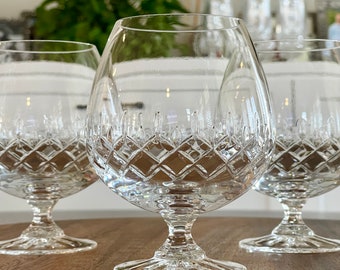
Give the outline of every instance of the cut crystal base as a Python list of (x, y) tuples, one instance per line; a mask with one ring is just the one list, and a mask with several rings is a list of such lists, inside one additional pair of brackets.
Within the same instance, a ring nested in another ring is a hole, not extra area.
[(284, 235), (270, 234), (262, 237), (245, 239), (239, 242), (239, 246), (244, 249), (250, 252), (262, 252), (285, 253), (318, 253), (333, 252), (340, 251), (340, 240), (330, 239), (326, 238), (316, 235), (305, 236), (293, 235)]
[(60, 237), (48, 238), (31, 238), (23, 236), (9, 240), (3, 241), (0, 242), (0, 254), (15, 255), (34, 255), (57, 254), (63, 254), (72, 253), (91, 250), (97, 247), (97, 243), (91, 240), (85, 239), (80, 239), (63, 235), (65, 236)]
[(114, 270), (126, 270), (130, 269), (137, 270), (147, 269), (160, 270), (188, 270), (186, 269), (195, 270), (246, 270), (247, 268), (240, 264), (232, 262), (223, 261), (219, 261), (207, 258), (200, 260), (194, 261), (196, 260), (171, 260), (155, 258), (152, 258), (147, 260), (140, 260), (123, 263), (114, 267)]

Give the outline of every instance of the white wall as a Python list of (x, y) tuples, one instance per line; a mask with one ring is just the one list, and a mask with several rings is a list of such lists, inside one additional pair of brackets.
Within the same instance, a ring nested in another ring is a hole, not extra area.
[(43, 0), (0, 0), (0, 18), (3, 19), (18, 19), (22, 11), (27, 11), (25, 10), (31, 11), (35, 9)]

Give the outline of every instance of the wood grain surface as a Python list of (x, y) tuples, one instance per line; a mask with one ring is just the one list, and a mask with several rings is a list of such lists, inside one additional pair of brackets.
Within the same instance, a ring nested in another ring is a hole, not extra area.
[[(115, 218), (113, 219), (96, 219), (59, 221), (58, 225), (64, 229), (66, 234), (76, 237), (88, 238), (97, 241), (98, 246), (95, 250), (64, 255), (22, 256), (0, 255), (0, 270), (7, 270), (90, 270), (106, 270), (113, 269), (114, 265), (127, 261), (152, 257), (154, 252), (164, 241), (167, 235), (167, 227), (161, 218)], [(225, 218), (205, 217), (200, 217), (194, 225), (193, 234), (195, 240), (206, 252), (209, 257), (221, 260), (229, 260), (243, 264), (250, 270), (340, 270), (340, 252), (315, 254), (281, 254), (259, 253), (248, 253), (237, 246), (240, 239), (259, 236), (269, 233), (278, 223), (279, 219), (261, 218), (241, 218), (229, 217)], [(306, 220), (307, 224), (317, 233), (325, 237), (340, 238), (340, 220)], [(4, 240), (18, 236), (28, 224), (7, 224), (0, 226), (0, 239)]]

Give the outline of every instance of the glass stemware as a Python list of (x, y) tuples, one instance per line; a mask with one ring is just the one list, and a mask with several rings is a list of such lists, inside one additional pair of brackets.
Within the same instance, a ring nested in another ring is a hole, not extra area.
[(68, 253), (92, 249), (97, 246), (95, 241), (66, 236), (61, 228), (56, 225), (51, 215), (52, 209), (59, 199), (69, 196), (85, 188), (96, 181), (97, 177), (88, 160), (85, 144), (85, 125), (86, 109), (95, 73), (99, 60), (99, 54), (94, 45), (83, 43), (60, 41), (8, 41), (0, 42), (0, 189), (14, 196), (25, 199), (33, 210), (33, 219), (31, 224), (18, 238), (0, 241), (0, 254), (49, 254)]
[[(192, 240), (191, 229), (194, 222), (200, 214), (220, 208), (243, 194), (264, 171), (267, 167), (270, 153), (273, 148), (273, 128), (267, 88), (264, 75), (245, 27), (240, 19), (214, 15), (182, 14), (172, 15), (160, 14), (125, 18), (116, 22), (104, 52), (96, 76), (88, 108), (88, 132), (87, 146), (90, 159), (99, 176), (109, 188), (131, 203), (143, 209), (159, 213), (170, 228), (168, 238), (151, 259), (133, 261), (120, 264), (114, 269), (247, 269), (238, 263), (217, 261), (206, 257), (205, 252)], [(208, 37), (214, 37), (210, 43)]]
[(279, 0), (278, 21), (278, 27), (276, 27), (276, 39), (288, 39), (301, 38), (305, 35), (306, 21), (306, 5), (304, 0)]
[(259, 0), (255, 1), (251, 0), (247, 0), (245, 16), (245, 20), (247, 25), (248, 30), (253, 40), (264, 40), (272, 38), (272, 25), (271, 0)]
[(340, 251), (340, 241), (326, 238), (316, 235), (304, 222), (302, 218), (302, 209), (308, 198), (321, 195), (337, 187), (340, 181), (340, 108), (338, 101), (340, 86), (340, 42), (325, 40), (295, 40), (264, 41), (256, 43), (257, 52), (264, 68), (272, 97), (275, 110), (277, 134), (274, 155), (269, 169), (255, 186), (255, 190), (278, 199), (284, 210), (284, 217), (280, 224), (268, 235), (261, 237), (242, 240), (240, 246), (250, 251), (257, 251), (287, 253), (308, 253)]

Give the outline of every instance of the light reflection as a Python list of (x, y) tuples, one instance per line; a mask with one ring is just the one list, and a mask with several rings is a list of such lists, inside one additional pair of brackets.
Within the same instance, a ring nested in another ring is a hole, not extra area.
[(187, 116), (187, 120), (190, 122), (191, 118), (191, 110), (190, 109), (186, 109)]
[(285, 98), (284, 104), (285, 106), (289, 106), (289, 99), (287, 98)]
[(112, 74), (113, 78), (115, 76), (117, 71), (116, 68), (114, 68)]

